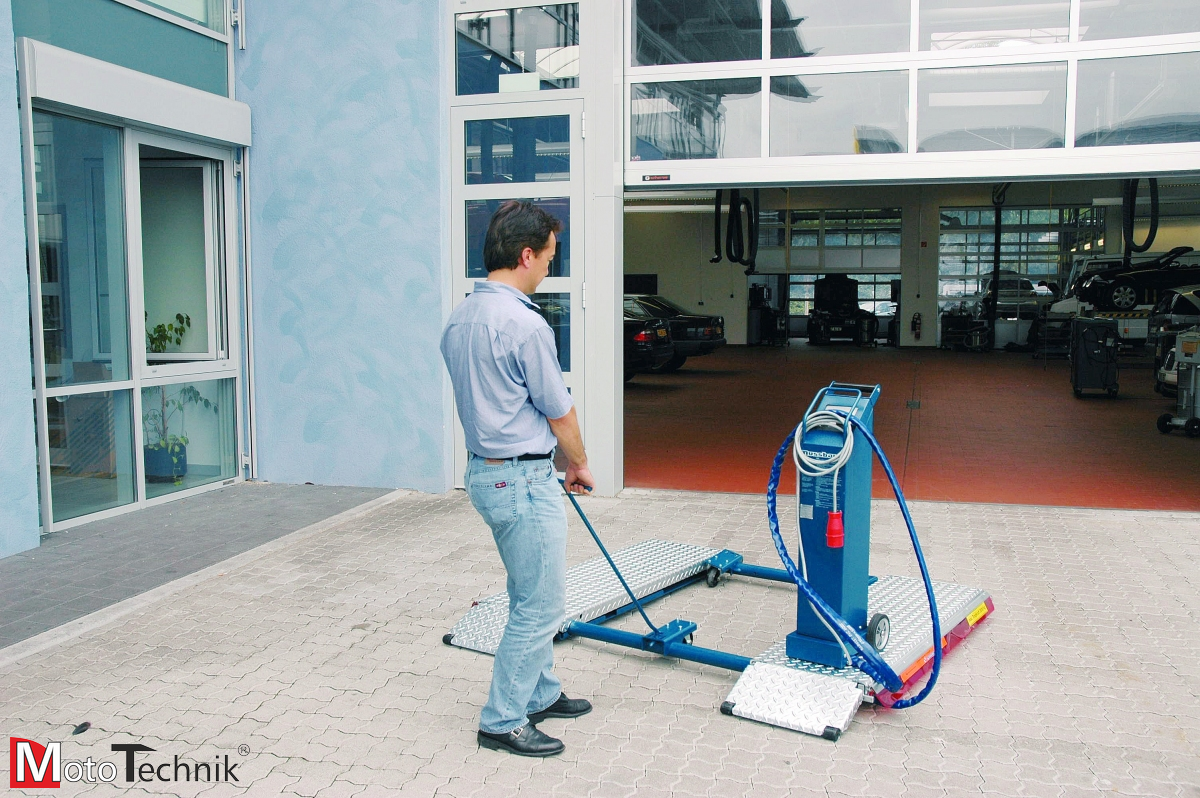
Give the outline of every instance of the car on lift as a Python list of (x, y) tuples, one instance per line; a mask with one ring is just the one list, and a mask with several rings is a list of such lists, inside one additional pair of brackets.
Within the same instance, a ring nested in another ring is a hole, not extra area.
[(1155, 360), (1156, 366), (1164, 361), (1166, 353), (1174, 344), (1176, 336), (1180, 332), (1200, 325), (1200, 284), (1179, 287), (1165, 291), (1149, 316), (1147, 331), (1148, 339), (1155, 347)]
[(641, 317), (625, 311), (624, 316), (624, 381), (628, 382), (638, 373), (653, 371), (660, 368), (675, 356), (675, 349), (669, 326), (663, 319)]
[(626, 315), (644, 319), (662, 319), (669, 324), (676, 351), (673, 357), (655, 370), (659, 373), (672, 372), (680, 368), (688, 358), (706, 355), (726, 345), (724, 317), (692, 313), (659, 295), (651, 294), (625, 294), (624, 299), (624, 311)]
[(1122, 263), (1085, 272), (1078, 277), (1072, 288), (1075, 296), (1100, 310), (1128, 311), (1142, 304), (1155, 304), (1164, 291), (1177, 287), (1200, 283), (1200, 262), (1182, 257), (1194, 251), (1191, 246), (1180, 246), (1154, 259), (1126, 266)]

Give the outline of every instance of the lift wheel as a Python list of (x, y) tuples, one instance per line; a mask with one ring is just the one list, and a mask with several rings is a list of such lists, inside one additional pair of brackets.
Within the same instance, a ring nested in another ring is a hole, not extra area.
[(891, 628), (891, 622), (887, 615), (882, 613), (876, 613), (871, 618), (867, 627), (867, 640), (876, 651), (883, 651), (886, 647), (890, 638)]

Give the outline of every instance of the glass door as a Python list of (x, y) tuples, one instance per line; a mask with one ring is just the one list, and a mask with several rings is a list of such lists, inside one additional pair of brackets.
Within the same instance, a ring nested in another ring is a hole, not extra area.
[[(452, 109), (452, 210), (452, 285), (454, 306), (471, 293), (476, 282), (487, 279), (482, 252), (484, 237), (493, 214), (505, 200), (530, 200), (564, 223), (549, 275), (532, 298), (553, 330), (566, 385), (572, 393), (581, 422), (584, 412), (584, 350), (583, 343), (585, 290), (582, 100), (563, 100), (474, 105)], [(465, 438), (455, 416), (454, 484), (460, 485), (466, 464)], [(559, 454), (556, 463), (560, 471), (565, 470), (565, 459)]]

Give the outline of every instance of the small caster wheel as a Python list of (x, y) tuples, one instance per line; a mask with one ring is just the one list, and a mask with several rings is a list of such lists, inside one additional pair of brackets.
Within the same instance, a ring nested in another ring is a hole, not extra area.
[(452, 645), (452, 641), (454, 636), (451, 632), (443, 636), (442, 639), (443, 644), (448, 645)]
[(1077, 388), (1073, 389), (1074, 397), (1078, 399), (1082, 398), (1083, 394), (1082, 390)]
[(867, 627), (867, 640), (876, 651), (883, 651), (887, 645), (890, 637), (891, 626), (890, 621), (887, 615), (881, 613), (877, 613), (872, 616)]
[(721, 577), (721, 571), (714, 567), (710, 567), (707, 572), (705, 577), (706, 585), (711, 588), (715, 587), (718, 583)]
[(1118, 393), (1118, 387), (1114, 386), (1107, 389), (1107, 393), (1109, 397), (1113, 397), (1113, 398), (1117, 397)]
[(1169, 434), (1172, 429), (1172, 424), (1173, 416), (1169, 413), (1164, 413), (1156, 420), (1156, 426), (1159, 432), (1163, 434)]
[(693, 645), (694, 638), (694, 634), (689, 634), (683, 638), (683, 643), (686, 645)]
[(1184, 428), (1185, 435), (1190, 438), (1200, 437), (1200, 417), (1192, 417), (1185, 423)]

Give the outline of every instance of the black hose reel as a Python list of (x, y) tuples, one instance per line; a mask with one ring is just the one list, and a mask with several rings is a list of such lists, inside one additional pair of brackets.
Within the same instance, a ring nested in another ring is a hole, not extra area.
[[(726, 224), (724, 255), (731, 262), (746, 266), (745, 275), (756, 274), (756, 259), (758, 247), (758, 217), (759, 195), (758, 189), (753, 190), (753, 200), (742, 196), (739, 189), (734, 188), (729, 191), (729, 203)], [(710, 263), (720, 263), (722, 259), (722, 190), (717, 188), (714, 203), (714, 256), (710, 259)]]
[(1127, 269), (1131, 264), (1133, 254), (1149, 251), (1157, 234), (1159, 222), (1159, 197), (1157, 178), (1148, 178), (1150, 206), (1149, 228), (1145, 239), (1140, 245), (1134, 242), (1134, 227), (1136, 216), (1136, 203), (1140, 178), (1123, 180), (1122, 215), (1122, 224), (1124, 248), (1124, 265)]

